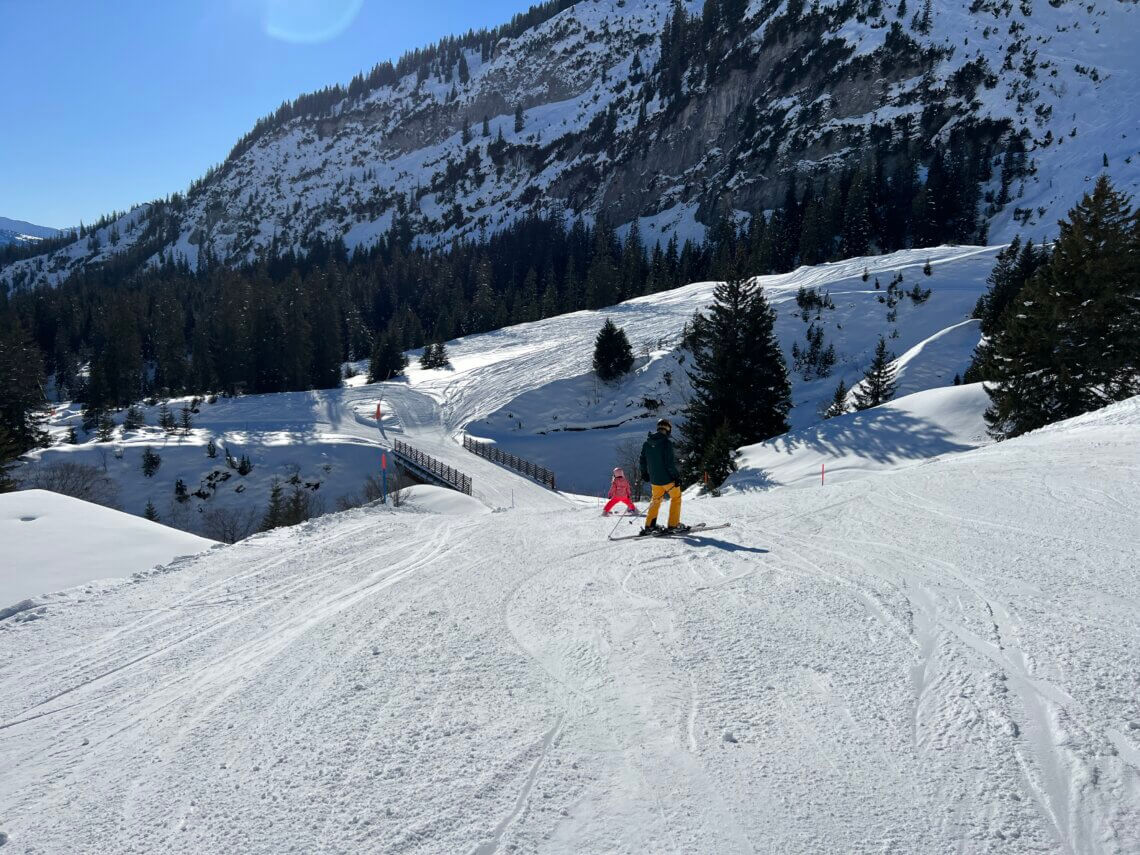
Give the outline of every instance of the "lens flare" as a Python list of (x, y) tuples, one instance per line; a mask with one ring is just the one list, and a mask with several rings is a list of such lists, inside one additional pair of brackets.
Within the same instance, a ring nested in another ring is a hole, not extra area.
[(263, 0), (263, 24), (268, 35), (288, 42), (299, 43), (316, 43), (330, 40), (344, 32), (357, 16), (363, 4), (363, 0)]

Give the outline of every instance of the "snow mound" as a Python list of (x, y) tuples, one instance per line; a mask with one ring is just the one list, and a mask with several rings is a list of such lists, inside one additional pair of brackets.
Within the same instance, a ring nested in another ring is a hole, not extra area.
[(981, 340), (980, 319), (969, 319), (950, 326), (912, 347), (894, 361), (897, 372), (898, 385), (896, 395), (901, 397), (923, 390), (950, 385), (955, 374), (960, 374), (969, 363), (974, 350)]
[(734, 492), (785, 486), (804, 487), (821, 485), (821, 466), (825, 466), (826, 483), (835, 483), (925, 462), (943, 455), (967, 451), (988, 443), (983, 413), (989, 402), (982, 383), (933, 389), (905, 396), (868, 410), (847, 414), (741, 449), (737, 471), (726, 481), (723, 490)]
[(446, 515), (476, 515), (490, 513), (490, 509), (477, 499), (451, 489), (430, 485), (417, 485), (407, 489), (404, 500), (409, 507), (422, 512)]
[(0, 569), (0, 606), (7, 607), (41, 595), (95, 582), (129, 578), (133, 573), (172, 561), (176, 557), (198, 553), (213, 546), (215, 542), (124, 513), (77, 499), (41, 490), (25, 490), (0, 495), (0, 540), (3, 544), (3, 560)]

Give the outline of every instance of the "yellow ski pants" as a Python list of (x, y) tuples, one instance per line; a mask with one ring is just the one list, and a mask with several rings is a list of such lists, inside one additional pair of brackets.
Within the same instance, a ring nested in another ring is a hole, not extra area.
[(681, 509), (681, 488), (674, 483), (663, 485), (651, 485), (651, 498), (646, 519), (646, 526), (653, 526), (656, 522), (660, 506), (664, 497), (668, 494), (670, 501), (668, 519), (668, 525), (673, 528), (680, 523)]

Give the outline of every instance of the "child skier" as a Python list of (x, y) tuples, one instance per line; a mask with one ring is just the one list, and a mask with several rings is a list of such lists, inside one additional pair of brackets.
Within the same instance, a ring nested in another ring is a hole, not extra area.
[(608, 514), (616, 504), (624, 503), (632, 513), (637, 513), (637, 510), (631, 499), (630, 487), (622, 468), (618, 467), (613, 470), (613, 476), (609, 493), (609, 500), (604, 509), (604, 514)]

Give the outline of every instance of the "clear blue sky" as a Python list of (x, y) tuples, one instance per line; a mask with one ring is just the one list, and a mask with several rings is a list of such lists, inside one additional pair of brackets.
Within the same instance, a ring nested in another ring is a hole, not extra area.
[(106, 212), (182, 191), (211, 165), (222, 161), (236, 140), (286, 99), (336, 83), (347, 83), (355, 73), (444, 36), (504, 23), (535, 0), (188, 0), (0, 0), (0, 215), (58, 228), (93, 221)]

